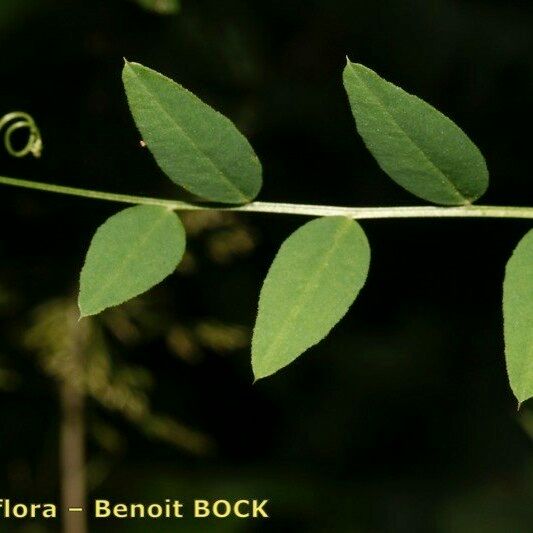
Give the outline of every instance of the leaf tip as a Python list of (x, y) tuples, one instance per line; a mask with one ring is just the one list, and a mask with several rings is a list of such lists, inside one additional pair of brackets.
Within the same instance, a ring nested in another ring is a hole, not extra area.
[(279, 369), (272, 369), (258, 361), (256, 356), (252, 352), (252, 367), (254, 379), (252, 384), (256, 384), (259, 381), (275, 373)]
[(129, 72), (134, 73), (135, 71), (135, 67), (141, 66), (140, 65), (140, 64), (136, 62), (128, 60), (126, 57), (123, 58), (124, 62), (123, 72)]
[(519, 412), (524, 404), (526, 402), (532, 398), (533, 398), (533, 393), (529, 393), (519, 394), (521, 395), (514, 393), (515, 397), (517, 400), (517, 412)]
[(131, 76), (132, 71), (131, 64), (126, 58), (122, 58), (124, 59), (124, 63), (122, 71), (122, 77), (124, 84), (126, 84), (128, 77)]
[(95, 314), (96, 313), (93, 313), (85, 311), (81, 303), (78, 303), (78, 307), (80, 315), (78, 321), (79, 322), (83, 319)]
[(252, 359), (253, 382), (252, 384), (254, 385), (260, 380), (264, 378), (265, 376), (261, 374), (262, 373), (258, 370), (257, 365), (254, 364)]
[(357, 76), (366, 71), (371, 70), (361, 64), (352, 61), (346, 56), (347, 61), (346, 65), (344, 69), (343, 74), (345, 78), (351, 74), (353, 76)]
[(343, 74), (346, 75), (346, 74), (353, 66), (353, 64), (347, 55), (346, 58), (346, 62), (345, 66), (343, 70)]
[(80, 289), (78, 300), (77, 304), (80, 316), (78, 322), (85, 318), (99, 314), (104, 309), (100, 308), (95, 308), (94, 304), (88, 300), (88, 294), (84, 290)]
[(517, 412), (519, 412), (522, 408), (523, 404), (532, 398), (533, 398), (533, 391), (527, 390), (526, 391), (524, 386), (522, 389), (519, 394), (515, 387), (513, 390), (514, 395), (517, 401)]

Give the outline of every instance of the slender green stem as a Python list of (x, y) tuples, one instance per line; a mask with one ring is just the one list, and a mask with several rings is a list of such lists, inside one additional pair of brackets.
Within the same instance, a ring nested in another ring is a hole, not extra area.
[(118, 194), (106, 192), (83, 189), (0, 176), (0, 184), (57, 193), (74, 196), (139, 205), (157, 205), (176, 211), (199, 210), (216, 210), (269, 213), (315, 216), (343, 216), (355, 219), (433, 218), (512, 218), (533, 219), (533, 207), (486, 206), (476, 205), (468, 205), (456, 207), (441, 207), (427, 206), (405, 207), (345, 207), (264, 202), (253, 202), (242, 206), (226, 207), (217, 205), (201, 204), (195, 204), (174, 200)]

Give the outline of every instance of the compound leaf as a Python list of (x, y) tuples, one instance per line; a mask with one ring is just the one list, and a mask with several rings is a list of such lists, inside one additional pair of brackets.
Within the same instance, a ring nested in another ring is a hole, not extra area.
[(82, 317), (96, 314), (109, 307), (117, 305), (146, 291), (171, 274), (182, 258), (185, 248), (185, 230), (176, 214), (162, 207), (144, 205), (128, 208), (109, 218), (96, 232), (91, 242), (80, 277), (79, 307)]
[(520, 404), (533, 396), (533, 231), (531, 229), (519, 243), (507, 264), (503, 292), (504, 331), (507, 369), (511, 387)]
[(348, 62), (344, 74), (344, 83), (359, 133), (382, 169), (398, 184), (416, 196), (436, 204), (459, 205), (474, 202), (486, 191), (488, 184), (488, 172), (485, 160), (477, 147), (457, 125), (429, 104), (383, 79), (365, 66)]
[(157, 72), (139, 64), (126, 62), (123, 72), (123, 80), (131, 112), (144, 141), (154, 156), (158, 164), (171, 180), (196, 195), (210, 201), (232, 204), (243, 204), (252, 201), (260, 190), (262, 182), (262, 170), (258, 159), (251, 146), (230, 120), (217, 112), (183, 87)]
[(370, 260), (370, 248), (363, 230), (355, 221), (343, 217), (318, 218), (302, 226), (283, 243), (270, 268), (260, 294), (258, 314), (252, 341), (252, 364), (255, 378), (259, 379), (274, 373), (294, 360), (306, 350), (321, 340), (346, 313), (366, 281)]

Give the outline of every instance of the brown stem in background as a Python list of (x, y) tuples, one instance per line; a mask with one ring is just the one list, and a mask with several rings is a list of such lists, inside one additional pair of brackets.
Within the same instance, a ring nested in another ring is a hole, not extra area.
[[(83, 390), (72, 380), (65, 379), (60, 385), (61, 421), (60, 450), (61, 486), (61, 510), (63, 518), (63, 533), (87, 533), (87, 510), (85, 444), (85, 418), (84, 414), (85, 402)], [(83, 366), (80, 353), (73, 354), (72, 362), (78, 376), (83, 375)], [(80, 511), (71, 509), (83, 509)]]

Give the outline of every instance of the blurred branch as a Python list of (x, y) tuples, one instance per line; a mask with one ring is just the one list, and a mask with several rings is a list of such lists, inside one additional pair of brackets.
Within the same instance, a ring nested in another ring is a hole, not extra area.
[[(85, 452), (85, 396), (81, 389), (72, 384), (69, 380), (63, 380), (60, 385), (60, 399), (62, 414), (61, 419), (60, 450), (61, 474), (61, 487), (63, 515), (63, 533), (87, 533), (87, 514), (83, 512), (69, 512), (70, 508), (80, 508), (85, 509), (87, 497), (86, 463)], [(83, 348), (81, 347), (72, 353), (72, 361), (73, 367), (80, 366), (74, 370), (81, 374), (83, 370)]]
[(180, 10), (181, 4), (180, 0), (132, 0), (137, 4), (147, 10), (159, 14), (164, 15), (177, 14)]

